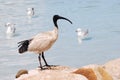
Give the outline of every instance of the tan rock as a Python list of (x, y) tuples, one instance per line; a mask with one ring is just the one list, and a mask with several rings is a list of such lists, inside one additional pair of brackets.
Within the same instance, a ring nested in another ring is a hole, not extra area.
[(15, 77), (17, 78), (24, 74), (28, 74), (28, 71), (23, 69), (21, 70), (19, 70)]
[(82, 69), (79, 69), (76, 71), (74, 73), (83, 75), (89, 79), (87, 80), (97, 80), (97, 77), (92, 69), (88, 68), (89, 69), (84, 68), (80, 68)]
[(42, 70), (42, 71), (39, 69), (31, 70), (27, 73), (29, 74), (24, 74), (20, 76), (21, 77), (14, 79), (17, 80), (88, 80), (85, 76), (77, 74), (72, 73), (73, 70), (75, 70), (67, 67), (58, 66), (56, 67), (55, 67), (49, 70), (48, 69), (46, 70)]
[(74, 73), (83, 75), (87, 77), (88, 79), (89, 80), (113, 80), (111, 76), (110, 77), (109, 73), (106, 72), (105, 69), (101, 68), (103, 67), (99, 65), (87, 65), (89, 66), (85, 66), (73, 72)]
[[(43, 70), (42, 71), (39, 69), (31, 70), (27, 72), (23, 70), (18, 72), (17, 76), (16, 74), (17, 78), (14, 80), (120, 80), (120, 59), (115, 59), (117, 60), (113, 60), (108, 62), (103, 65), (94, 65), (96, 64), (84, 66), (78, 69), (69, 68), (69, 67), (60, 66), (52, 67), (51, 69)], [(27, 73), (29, 74), (26, 74)]]
[(120, 58), (118, 59), (112, 60), (104, 64), (103, 67), (111, 76), (112, 74), (113, 80), (120, 80)]
[(112, 76), (103, 68), (102, 67), (98, 67), (98, 71), (102, 77), (102, 80), (113, 80)]

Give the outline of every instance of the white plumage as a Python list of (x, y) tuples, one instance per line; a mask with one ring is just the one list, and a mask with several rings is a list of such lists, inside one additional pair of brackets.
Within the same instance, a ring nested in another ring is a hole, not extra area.
[(63, 19), (69, 21), (72, 25), (72, 22), (66, 18), (62, 17), (58, 15), (54, 15), (53, 18), (54, 26), (55, 26), (53, 30), (52, 31), (44, 32), (38, 34), (32, 38), (30, 39), (19, 42), (19, 53), (23, 53), (27, 51), (35, 52), (35, 53), (39, 54), (38, 58), (39, 60), (40, 68), (43, 69), (41, 62), (41, 57), (42, 57), (45, 63), (45, 66), (49, 66), (46, 61), (44, 57), (44, 52), (51, 48), (55, 41), (57, 40), (58, 36), (58, 29), (57, 20), (59, 19)]
[[(28, 47), (28, 51), (31, 51), (39, 54), (49, 49), (50, 47), (51, 49), (51, 47), (56, 40), (57, 40), (58, 36), (58, 29), (56, 27), (51, 31), (40, 33), (35, 36), (31, 42)], [(37, 44), (36, 45), (36, 43), (37, 43)]]
[(15, 29), (15, 24), (11, 23), (7, 22), (9, 23), (6, 23), (5, 25), (7, 28), (6, 33), (7, 37), (11, 37), (14, 36), (16, 28)]
[(28, 8), (27, 10), (27, 14), (30, 19), (34, 14), (34, 8)]
[(79, 43), (81, 43), (84, 38), (85, 40), (85, 36), (86, 37), (88, 33), (88, 29), (85, 31), (84, 31), (80, 28), (79, 28), (76, 30), (77, 34)]

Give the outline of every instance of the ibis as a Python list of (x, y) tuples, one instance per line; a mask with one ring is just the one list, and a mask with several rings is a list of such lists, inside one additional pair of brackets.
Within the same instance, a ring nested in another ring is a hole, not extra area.
[(66, 20), (72, 24), (72, 22), (68, 19), (64, 17), (58, 15), (54, 15), (53, 17), (54, 29), (50, 31), (44, 32), (42, 32), (36, 35), (29, 39), (18, 42), (19, 45), (17, 46), (19, 47), (18, 52), (22, 54), (23, 53), (27, 51), (33, 52), (37, 54), (39, 54), (38, 58), (41, 70), (44, 69), (41, 62), (41, 60), (42, 58), (44, 62), (46, 67), (50, 67), (50, 64), (49, 66), (44, 56), (44, 52), (50, 49), (57, 39), (58, 37), (58, 26), (57, 22), (59, 19), (63, 19)]

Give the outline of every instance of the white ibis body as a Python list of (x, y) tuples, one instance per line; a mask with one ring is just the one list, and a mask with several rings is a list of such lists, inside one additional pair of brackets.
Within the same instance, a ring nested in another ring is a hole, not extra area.
[(72, 25), (72, 23), (69, 19), (62, 17), (58, 15), (54, 15), (53, 18), (53, 22), (55, 27), (54, 28), (52, 31), (43, 32), (38, 34), (32, 38), (30, 39), (19, 42), (19, 51), (18, 49), (19, 53), (23, 53), (27, 51), (35, 52), (35, 53), (40, 55), (38, 57), (39, 61), (41, 70), (42, 69), (43, 69), (41, 62), (41, 57), (42, 57), (45, 63), (45, 66), (49, 66), (46, 61), (44, 57), (44, 52), (51, 48), (55, 41), (57, 40), (58, 36), (58, 29), (57, 20), (59, 19), (63, 19), (69, 21)]

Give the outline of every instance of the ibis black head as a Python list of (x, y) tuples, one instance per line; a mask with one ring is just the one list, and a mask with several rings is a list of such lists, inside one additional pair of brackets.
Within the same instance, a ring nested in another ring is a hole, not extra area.
[(64, 17), (58, 15), (54, 15), (53, 17), (53, 21), (56, 28), (57, 27), (58, 29), (57, 20), (59, 19), (63, 19), (69, 21), (72, 25), (72, 22), (68, 19)]

